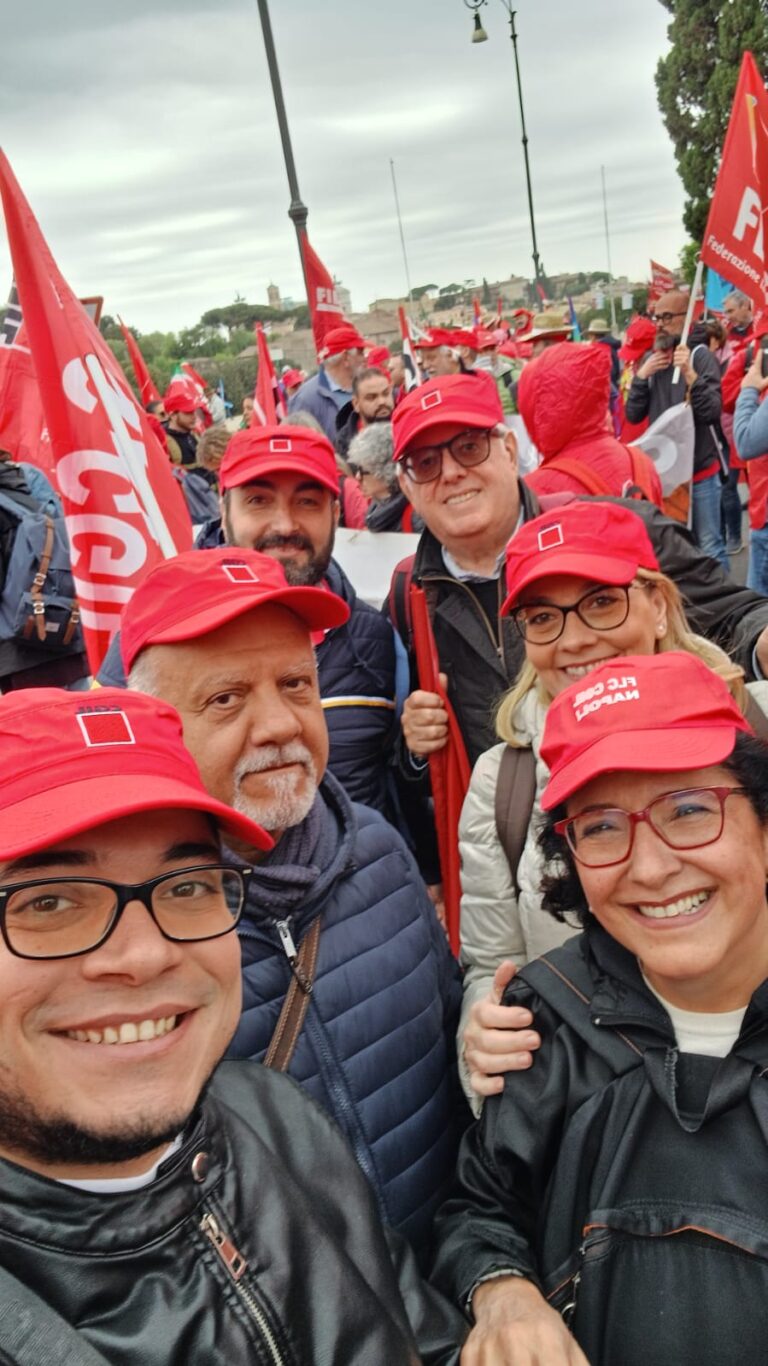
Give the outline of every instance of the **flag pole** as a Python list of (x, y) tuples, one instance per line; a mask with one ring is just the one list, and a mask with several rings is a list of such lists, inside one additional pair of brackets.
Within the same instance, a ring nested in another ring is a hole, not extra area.
[(396, 178), (394, 160), (390, 157), (390, 165), (396, 211), (403, 258), (407, 290), (408, 303), (412, 303), (412, 295), (406, 246), (402, 222)]
[(607, 201), (605, 167), (601, 164), (602, 195), (603, 203), (604, 226), (608, 269), (609, 277), (609, 293), (612, 330), (615, 336), (617, 324), (611, 260)]
[(308, 305), (310, 301), (310, 292), (303, 246), (303, 237), (306, 232), (308, 210), (300, 195), (288, 123), (276, 55), (267, 0), (257, 0), (258, 8), (284, 159), (291, 198), (288, 213), (295, 227)]
[[(681, 341), (681, 345), (686, 345), (692, 321), (695, 304), (700, 292), (704, 265), (701, 255), (698, 256), (694, 280), (690, 294)], [(673, 385), (678, 382), (680, 371), (679, 366), (676, 366), (673, 373), (672, 380)]]

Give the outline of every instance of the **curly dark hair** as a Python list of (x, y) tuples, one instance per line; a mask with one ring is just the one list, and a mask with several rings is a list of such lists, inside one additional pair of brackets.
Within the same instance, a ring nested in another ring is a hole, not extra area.
[[(554, 824), (568, 815), (564, 802), (546, 815), (538, 839), (547, 870), (542, 879), (542, 908), (560, 922), (571, 923), (574, 918), (585, 928), (590, 922), (590, 913), (578, 873), (578, 866), (564, 837), (555, 833)], [(743, 732), (738, 732), (732, 754), (720, 765), (735, 777), (739, 786), (743, 788), (761, 825), (768, 826), (768, 742)]]

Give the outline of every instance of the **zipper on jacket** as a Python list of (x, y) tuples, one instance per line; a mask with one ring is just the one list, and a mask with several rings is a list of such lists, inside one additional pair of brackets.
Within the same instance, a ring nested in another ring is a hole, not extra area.
[(200, 1229), (212, 1244), (232, 1281), (238, 1294), (255, 1322), (267, 1348), (273, 1366), (284, 1366), (284, 1361), (266, 1317), (247, 1286), (241, 1284), (241, 1279), (248, 1267), (247, 1261), (227, 1236), (214, 1216), (207, 1212), (201, 1220)]
[(277, 930), (283, 950), (290, 961), (293, 965), (297, 956), (297, 949), (291, 931), (291, 923), (289, 919), (274, 920), (275, 926)]

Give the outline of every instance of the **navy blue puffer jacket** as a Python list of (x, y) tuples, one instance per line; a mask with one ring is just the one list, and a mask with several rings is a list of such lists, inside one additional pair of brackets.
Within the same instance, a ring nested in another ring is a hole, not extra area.
[[(413, 861), (399, 835), (376, 812), (350, 803), (336, 781), (327, 775), (320, 788), (328, 816), (338, 826), (337, 852), (288, 926), (297, 946), (315, 917), (322, 916), (316, 974), (307, 1015), (288, 1072), (335, 1118), (374, 1188), (384, 1220), (404, 1233), (419, 1252), (424, 1250), (435, 1211), (447, 1189), (454, 1169), (458, 1138), (468, 1116), (456, 1085), (455, 1038), (461, 995), (458, 970)], [(259, 910), (252, 888), (240, 927), (243, 970), (243, 1014), (228, 1056), (261, 1060), (267, 1049), (292, 975), (275, 921)]]

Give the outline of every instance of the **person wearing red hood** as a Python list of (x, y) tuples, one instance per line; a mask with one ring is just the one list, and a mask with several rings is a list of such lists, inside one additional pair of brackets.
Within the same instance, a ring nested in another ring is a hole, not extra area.
[(526, 476), (526, 483), (538, 496), (566, 491), (582, 494), (622, 497), (637, 486), (649, 500), (662, 507), (661, 482), (651, 459), (637, 448), (629, 448), (615, 438), (609, 430), (610, 354), (607, 347), (560, 343), (549, 348), (525, 367), (518, 386), (518, 405), (529, 435), (542, 457), (542, 465)]

